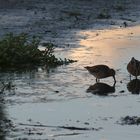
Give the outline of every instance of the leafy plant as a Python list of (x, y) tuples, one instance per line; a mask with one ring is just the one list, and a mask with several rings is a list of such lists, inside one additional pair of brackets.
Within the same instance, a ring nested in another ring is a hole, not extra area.
[(56, 66), (70, 63), (75, 62), (74, 60), (64, 59), (64, 60), (56, 58), (54, 54), (54, 51), (55, 45), (51, 43), (45, 43), (42, 45), (46, 48), (43, 51), (38, 48), (40, 41), (39, 37), (33, 36), (34, 37), (29, 37), (27, 34), (23, 33), (22, 33), (18, 35), (14, 35), (13, 33), (10, 33), (6, 35), (0, 40), (0, 69), (7, 68), (5, 69), (14, 68), (30, 68), (40, 66), (47, 66), (52, 67)]

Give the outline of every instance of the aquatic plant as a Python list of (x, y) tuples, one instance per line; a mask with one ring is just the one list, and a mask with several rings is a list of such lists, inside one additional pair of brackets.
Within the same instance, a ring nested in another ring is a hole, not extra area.
[(41, 45), (46, 48), (43, 50), (39, 50), (40, 39), (39, 37), (33, 36), (31, 37), (24, 33), (23, 33), (16, 35), (12, 34), (14, 33), (10, 33), (6, 35), (0, 40), (0, 69), (19, 68), (31, 68), (39, 66), (55, 67), (60, 65), (67, 64), (74, 62), (76, 61), (64, 58), (66, 59), (62, 60), (61, 58), (56, 58), (56, 56), (54, 54), (55, 45), (51, 43), (45, 43)]
[(140, 117), (138, 116), (125, 116), (127, 117), (122, 117), (121, 120), (121, 122), (118, 122), (119, 124), (124, 125), (140, 125)]

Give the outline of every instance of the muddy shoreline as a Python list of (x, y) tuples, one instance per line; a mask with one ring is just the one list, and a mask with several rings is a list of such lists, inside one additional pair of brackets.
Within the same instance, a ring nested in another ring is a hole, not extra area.
[(136, 25), (140, 23), (140, 9), (139, 4), (140, 6), (140, 1), (136, 0), (132, 1), (133, 0), (114, 0), (116, 1), (108, 0), (109, 1), (103, 0), (76, 0), (78, 1), (73, 0), (69, 1), (69, 0), (40, 0), (41, 1), (35, 0), (9, 0), (5, 1), (1, 0), (0, 9), (0, 30), (1, 30), (0, 34), (1, 36), (5, 34), (10, 32), (19, 33), (24, 32), (28, 33), (32, 35), (38, 35), (42, 36), (42, 40), (50, 41), (59, 44), (58, 40), (62, 38), (75, 38), (73, 33), (72, 36), (68, 35), (72, 31), (88, 29), (93, 28), (91, 29), (96, 29), (117, 28), (124, 27), (124, 22), (129, 26)]
[[(134, 25), (139, 25), (140, 21), (140, 1), (138, 0), (83, 0), (6, 0), (0, 0), (0, 36), (10, 32), (18, 33), (25, 32), (31, 35), (39, 35), (42, 37), (42, 41), (47, 42), (47, 41), (55, 43), (59, 47), (64, 47), (57, 49), (56, 54), (59, 56), (71, 58), (79, 61), (70, 65), (60, 67), (50, 70), (50, 72), (40, 68), (31, 72), (0, 73), (1, 81), (12, 82), (14, 88), (11, 90), (6, 90), (4, 94), (0, 94), (1, 107), (0, 108), (0, 126), (0, 139), (9, 140), (13, 139), (18, 140), (46, 139), (51, 140), (91, 140), (96, 139), (101, 140), (105, 139), (110, 140), (139, 140), (139, 126), (121, 125), (117, 123), (122, 117), (127, 121), (123, 124), (135, 123), (139, 123), (139, 109), (138, 107), (140, 102), (139, 93), (139, 87), (135, 88), (135, 81), (129, 81), (129, 75), (126, 70), (126, 66), (131, 57), (135, 55), (138, 60), (140, 49), (139, 47), (140, 27)], [(90, 93), (86, 91), (95, 84), (95, 80), (84, 68), (84, 66), (91, 65), (100, 63), (106, 64), (116, 69), (117, 84), (114, 86), (111, 79), (103, 79), (102, 82), (106, 84), (107, 89), (113, 86), (112, 93), (103, 95)], [(93, 129), (98, 131), (90, 131)], [(131, 116), (138, 116), (132, 118)]]

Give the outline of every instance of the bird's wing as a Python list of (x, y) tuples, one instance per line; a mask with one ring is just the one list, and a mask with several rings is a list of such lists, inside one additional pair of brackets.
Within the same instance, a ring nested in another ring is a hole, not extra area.
[(97, 66), (95, 70), (99, 72), (101, 72), (108, 73), (109, 69), (109, 67), (105, 65), (100, 65), (98, 66)]
[(107, 73), (109, 73), (107, 72), (111, 69), (107, 66), (105, 65), (95, 65), (97, 66), (88, 67), (87, 70), (91, 73), (100, 73), (98, 72), (104, 73), (102, 72)]

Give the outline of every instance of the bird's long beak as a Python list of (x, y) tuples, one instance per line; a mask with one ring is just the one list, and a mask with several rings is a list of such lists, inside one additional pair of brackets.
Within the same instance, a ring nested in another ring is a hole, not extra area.
[(114, 83), (116, 83), (116, 79), (114, 74), (114, 77), (113, 75)]

